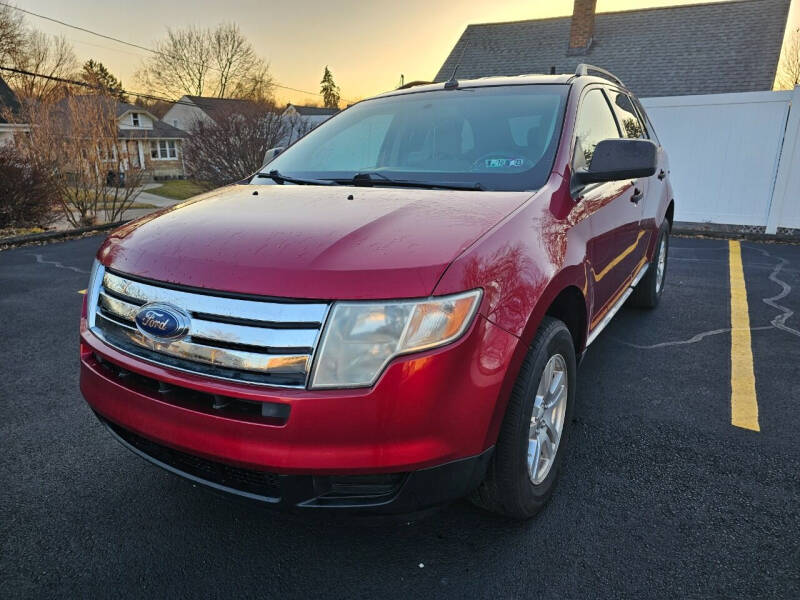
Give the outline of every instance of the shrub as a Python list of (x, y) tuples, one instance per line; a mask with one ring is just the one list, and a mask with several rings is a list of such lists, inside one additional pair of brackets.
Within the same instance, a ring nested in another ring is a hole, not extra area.
[(282, 117), (273, 104), (241, 101), (215, 112), (213, 122), (198, 122), (183, 145), (186, 171), (189, 178), (206, 183), (211, 189), (244, 179), (263, 167), (266, 150), (284, 145), (294, 129), (295, 135), (303, 135), (309, 128), (304, 122)]
[(42, 166), (25, 161), (16, 151), (13, 145), (0, 146), (0, 229), (26, 227), (43, 227), (55, 221), (56, 199), (53, 192), (52, 177)]

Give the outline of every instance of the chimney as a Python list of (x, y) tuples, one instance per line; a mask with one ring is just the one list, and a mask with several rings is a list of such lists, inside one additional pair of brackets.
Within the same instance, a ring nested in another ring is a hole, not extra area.
[(579, 54), (589, 49), (591, 45), (594, 33), (596, 0), (574, 0), (574, 7), (571, 22), (569, 46), (569, 54)]

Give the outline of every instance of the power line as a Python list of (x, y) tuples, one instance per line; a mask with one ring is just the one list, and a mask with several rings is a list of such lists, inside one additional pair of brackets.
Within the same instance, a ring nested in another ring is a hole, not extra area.
[[(62, 26), (93, 35), (150, 53), (152, 54), (164, 56), (168, 58), (175, 58), (168, 54), (151, 48), (104, 34), (51, 17), (50, 17), (0, 1), (0, 5), (7, 7), (38, 18), (58, 24)], [(269, 84), (278, 88), (315, 96), (323, 96), (318, 92), (313, 92), (296, 88), (273, 82)], [(222, 70), (218, 68), (209, 66), (209, 68), (222, 73)], [(343, 98), (341, 99), (347, 102), (354, 102), (354, 100)]]
[[(0, 66), (0, 71), (3, 71), (28, 76), (45, 79), (61, 83), (83, 87), (97, 91), (103, 90), (102, 86), (94, 85), (84, 81), (80, 81), (66, 78), (38, 73), (16, 68)], [(198, 107), (194, 103), (178, 100), (174, 100), (164, 97), (122, 89), (120, 91), (126, 95), (153, 100), (166, 102), (179, 105)]]

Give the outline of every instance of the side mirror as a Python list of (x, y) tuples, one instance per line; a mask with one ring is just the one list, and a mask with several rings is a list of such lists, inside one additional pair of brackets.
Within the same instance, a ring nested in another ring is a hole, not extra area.
[(574, 177), (579, 184), (584, 184), (654, 176), (657, 166), (657, 147), (651, 140), (633, 139), (607, 139), (599, 142), (592, 153), (589, 169), (579, 168), (574, 171)]

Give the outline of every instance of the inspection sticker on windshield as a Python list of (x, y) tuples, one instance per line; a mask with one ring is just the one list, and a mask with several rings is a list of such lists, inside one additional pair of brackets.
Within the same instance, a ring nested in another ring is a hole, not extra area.
[(522, 167), (524, 159), (520, 158), (509, 159), (507, 158), (494, 158), (484, 160), (486, 168), (505, 168)]

